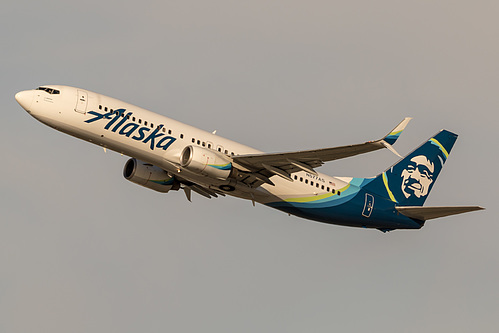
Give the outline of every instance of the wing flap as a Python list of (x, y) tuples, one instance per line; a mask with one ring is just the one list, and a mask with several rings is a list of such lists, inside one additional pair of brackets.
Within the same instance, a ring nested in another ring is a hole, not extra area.
[(485, 208), (478, 206), (452, 206), (430, 207), (408, 206), (401, 206), (395, 207), (397, 211), (406, 216), (412, 218), (423, 221), (453, 215), (485, 209)]

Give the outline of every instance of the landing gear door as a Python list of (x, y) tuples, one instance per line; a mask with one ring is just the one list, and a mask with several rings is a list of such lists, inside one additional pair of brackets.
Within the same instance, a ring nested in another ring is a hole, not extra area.
[(374, 197), (370, 194), (366, 193), (365, 199), (365, 203), (364, 208), (362, 214), (363, 217), (369, 218), (373, 210), (374, 204)]
[(88, 99), (88, 95), (86, 91), (80, 90), (78, 90), (77, 93), (77, 101), (75, 109), (75, 111), (80, 113), (85, 114), (86, 112)]

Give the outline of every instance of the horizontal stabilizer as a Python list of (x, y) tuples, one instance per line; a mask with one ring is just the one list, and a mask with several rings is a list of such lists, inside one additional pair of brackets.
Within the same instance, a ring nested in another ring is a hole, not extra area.
[(415, 219), (419, 220), (424, 221), (431, 219), (443, 217), (453, 215), (485, 209), (485, 208), (478, 206), (461, 206), (439, 207), (430, 207), (408, 206), (395, 207), (397, 211), (406, 216)]

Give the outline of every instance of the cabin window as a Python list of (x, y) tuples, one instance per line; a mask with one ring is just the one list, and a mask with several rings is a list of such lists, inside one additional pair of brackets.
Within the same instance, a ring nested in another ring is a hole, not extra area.
[(300, 182), (303, 182), (303, 177), (300, 177)]
[(144, 125), (147, 126), (147, 121), (144, 121)]
[(314, 184), (313, 180), (312, 182), (311, 180), (310, 185), (313, 186)]
[(342, 193), (339, 191), (336, 193), (339, 195)]
[(225, 154), (228, 154), (228, 150), (225, 150)]
[(168, 134), (172, 135), (170, 134), (172, 134), (172, 130), (170, 130), (172, 129), (168, 130)]
[(138, 119), (138, 123), (141, 124), (142, 122), (142, 120), (140, 119)]
[(197, 144), (200, 145), (200, 140), (197, 140)]
[(192, 138), (192, 143), (195, 143), (195, 138)]
[(206, 143), (204, 142), (202, 142), (202, 146), (205, 147), (206, 145)]
[(218, 147), (218, 151), (221, 152), (222, 152), (222, 148)]
[(208, 148), (211, 148), (211, 143), (208, 143)]
[(316, 187), (319, 188), (319, 183), (316, 183)]
[(328, 193), (330, 190), (330, 188), (328, 186), (326, 190)]
[(107, 113), (108, 109), (106, 106), (104, 109)]
[(135, 122), (136, 120), (136, 118), (134, 117), (132, 117), (132, 121)]
[(162, 131), (163, 129), (163, 132), (166, 132), (166, 128), (163, 127)]
[(183, 139), (184, 137), (184, 135), (182, 134), (180, 134), (180, 138)]
[(102, 105), (99, 105), (99, 110), (102, 110)]
[(308, 179), (305, 179), (305, 184), (308, 184)]

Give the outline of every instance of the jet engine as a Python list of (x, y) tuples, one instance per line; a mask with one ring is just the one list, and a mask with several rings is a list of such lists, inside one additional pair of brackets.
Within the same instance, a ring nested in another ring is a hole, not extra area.
[(128, 180), (134, 183), (159, 192), (166, 193), (170, 190), (178, 190), (180, 187), (180, 183), (172, 176), (171, 176), (164, 170), (151, 164), (132, 158), (126, 162), (123, 173), (124, 177)]
[(232, 165), (230, 157), (213, 150), (208, 149), (201, 147), (191, 145), (186, 147), (185, 147), (180, 156), (180, 164), (183, 168), (193, 172), (199, 173), (206, 176), (221, 180), (226, 180), (230, 175), (232, 169)]

